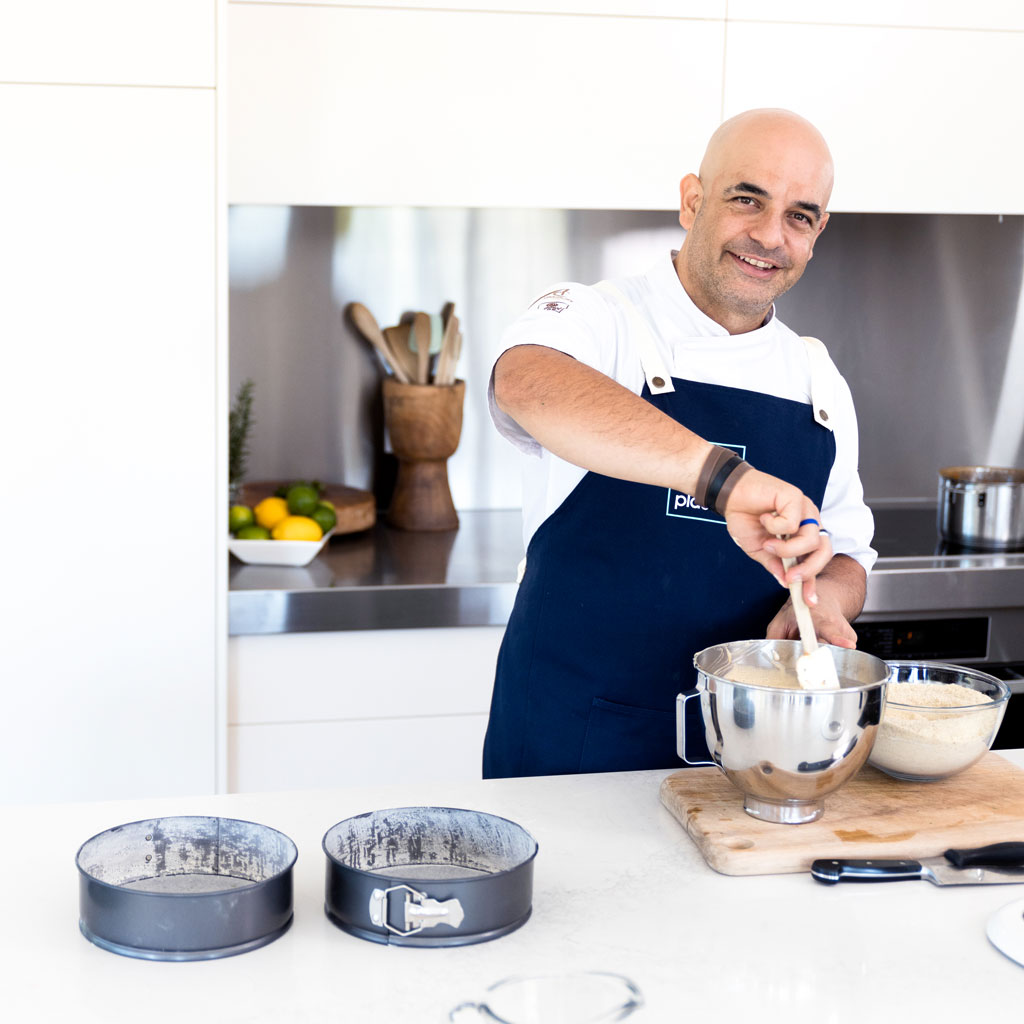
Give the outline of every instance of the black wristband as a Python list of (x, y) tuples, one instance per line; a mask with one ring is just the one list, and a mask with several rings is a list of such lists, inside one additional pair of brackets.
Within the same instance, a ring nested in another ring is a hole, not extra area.
[(718, 511), (716, 506), (719, 495), (727, 480), (732, 474), (744, 461), (738, 454), (734, 454), (719, 469), (708, 485), (704, 503), (706, 507)]

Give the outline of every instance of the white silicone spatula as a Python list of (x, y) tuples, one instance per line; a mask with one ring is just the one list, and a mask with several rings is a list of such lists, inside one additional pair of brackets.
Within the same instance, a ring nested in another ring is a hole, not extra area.
[[(804, 653), (796, 660), (797, 679), (801, 687), (809, 690), (838, 689), (840, 685), (833, 658), (829, 650), (819, 645), (816, 638), (816, 634), (809, 610), (803, 598), (803, 582), (794, 582), (789, 587)], [(782, 558), (784, 568), (788, 571), (796, 562), (796, 558)]]

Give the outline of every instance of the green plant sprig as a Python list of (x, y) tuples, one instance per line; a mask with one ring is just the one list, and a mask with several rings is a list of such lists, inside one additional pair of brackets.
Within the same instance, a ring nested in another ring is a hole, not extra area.
[(250, 379), (246, 379), (239, 388), (229, 415), (229, 486), (233, 489), (238, 487), (245, 477), (249, 452), (249, 435), (253, 420), (252, 413), (254, 382)]

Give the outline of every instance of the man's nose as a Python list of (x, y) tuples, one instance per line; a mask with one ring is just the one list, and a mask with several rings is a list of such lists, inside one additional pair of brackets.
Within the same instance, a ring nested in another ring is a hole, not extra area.
[(749, 233), (752, 239), (768, 250), (779, 248), (784, 244), (784, 231), (783, 216), (770, 210), (764, 210), (752, 225), (752, 229)]

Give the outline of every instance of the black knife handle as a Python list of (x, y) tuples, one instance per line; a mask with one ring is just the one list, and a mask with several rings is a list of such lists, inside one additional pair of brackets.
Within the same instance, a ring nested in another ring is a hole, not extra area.
[(983, 847), (970, 849), (948, 849), (944, 855), (957, 869), (972, 866), (997, 866), (1024, 867), (1024, 842), (1002, 842)]
[(922, 878), (922, 866), (919, 862), (911, 860), (883, 860), (879, 859), (863, 860), (820, 859), (813, 862), (811, 868), (812, 877), (826, 884), (834, 884), (840, 882), (880, 882), (918, 879)]

